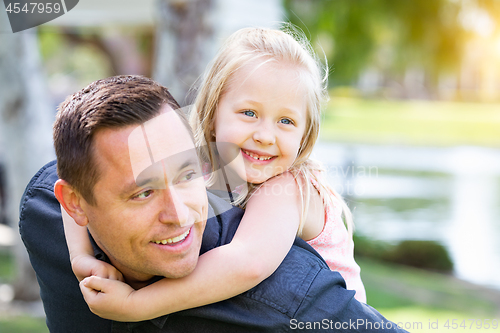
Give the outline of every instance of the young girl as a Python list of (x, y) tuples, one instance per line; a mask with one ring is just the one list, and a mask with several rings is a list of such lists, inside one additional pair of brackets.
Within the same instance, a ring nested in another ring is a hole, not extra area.
[[(141, 321), (174, 312), (223, 300), (249, 290), (274, 272), (288, 252), (296, 235), (304, 239), (322, 255), (332, 270), (338, 270), (346, 281), (348, 289), (354, 289), (358, 300), (365, 302), (365, 291), (359, 275), (360, 270), (353, 257), (352, 224), (349, 211), (339, 195), (323, 183), (320, 166), (308, 158), (318, 137), (321, 101), (326, 97), (326, 75), (306, 39), (277, 30), (247, 28), (238, 31), (228, 38), (203, 80), (191, 118), (198, 146), (209, 142), (206, 159), (216, 171), (219, 161), (225, 157), (214, 148), (227, 142), (239, 146), (244, 163), (244, 177), (252, 187), (247, 197), (245, 214), (231, 243), (214, 249), (202, 255), (193, 273), (180, 279), (163, 279), (137, 291), (117, 280), (121, 277), (109, 267), (93, 258), (86, 233), (77, 232), (65, 219), (65, 226), (73, 269), (79, 279), (94, 274), (81, 282), (82, 293), (93, 312), (105, 318), (122, 321)], [(347, 230), (341, 216), (343, 209)]]

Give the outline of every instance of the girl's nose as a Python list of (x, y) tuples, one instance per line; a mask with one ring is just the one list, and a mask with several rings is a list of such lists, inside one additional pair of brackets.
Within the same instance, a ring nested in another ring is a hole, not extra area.
[(261, 144), (262, 145), (271, 145), (275, 144), (276, 140), (276, 138), (273, 129), (268, 126), (262, 125), (254, 132), (253, 136), (253, 140)]

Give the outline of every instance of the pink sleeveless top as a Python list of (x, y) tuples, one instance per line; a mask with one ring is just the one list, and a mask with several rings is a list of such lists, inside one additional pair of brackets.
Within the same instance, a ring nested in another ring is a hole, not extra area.
[[(352, 239), (349, 235), (341, 216), (342, 209), (339, 201), (331, 192), (330, 194), (333, 202), (333, 206), (328, 201), (324, 202), (325, 210), (325, 223), (322, 232), (316, 237), (306, 242), (310, 245), (324, 258), (331, 270), (339, 272), (346, 282), (347, 289), (356, 291), (355, 298), (359, 301), (366, 303), (366, 294), (364, 286), (360, 276), (360, 268), (354, 259), (353, 251), (354, 249), (354, 244)], [(317, 190), (319, 190), (315, 180), (311, 180)]]

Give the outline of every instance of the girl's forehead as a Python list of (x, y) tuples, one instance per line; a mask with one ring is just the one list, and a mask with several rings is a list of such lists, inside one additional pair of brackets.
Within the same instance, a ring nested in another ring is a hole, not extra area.
[(260, 70), (260, 72), (265, 71), (270, 73), (274, 73), (279, 72), (284, 70), (289, 71), (295, 71), (297, 72), (305, 70), (303, 67), (289, 60), (267, 57), (268, 58), (257, 59), (243, 64), (236, 70), (234, 74), (241, 73), (251, 73)]
[(257, 80), (252, 80), (252, 82), (263, 82), (268, 79), (278, 79), (282, 78), (282, 81), (293, 85), (295, 89), (301, 90), (307, 95), (312, 88), (311, 84), (313, 82), (311, 73), (304, 67), (287, 60), (283, 60), (272, 58), (255, 60), (244, 64), (235, 70), (228, 78), (220, 97), (229, 91), (237, 89), (245, 84), (250, 79), (257, 78)]

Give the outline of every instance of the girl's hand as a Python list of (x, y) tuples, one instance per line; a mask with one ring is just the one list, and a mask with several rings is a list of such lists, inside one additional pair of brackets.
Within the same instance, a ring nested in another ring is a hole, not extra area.
[(85, 254), (76, 257), (71, 261), (73, 271), (79, 281), (82, 281), (85, 277), (96, 276), (103, 278), (114, 280), (124, 281), (123, 276), (115, 267), (92, 256)]
[(84, 279), (80, 282), (80, 288), (86, 302), (93, 313), (103, 318), (118, 321), (128, 322), (142, 320), (136, 316), (138, 315), (141, 306), (133, 303), (132, 295), (137, 293), (134, 289), (127, 284), (121, 281), (92, 276)]

